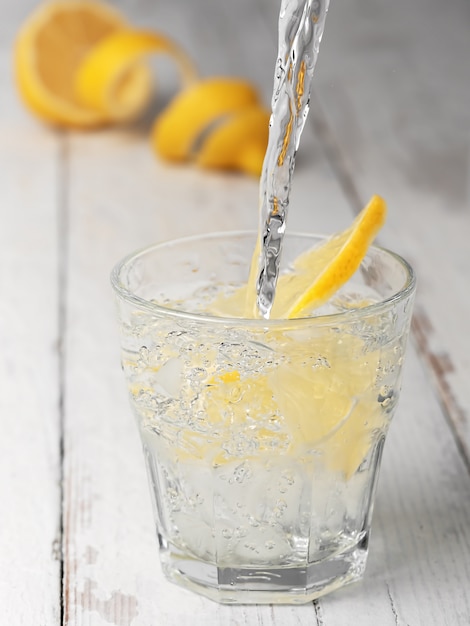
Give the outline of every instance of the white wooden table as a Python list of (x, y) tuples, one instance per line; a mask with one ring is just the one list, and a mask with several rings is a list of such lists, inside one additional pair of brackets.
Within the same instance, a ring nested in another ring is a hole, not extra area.
[[(159, 565), (144, 467), (137, 434), (128, 406), (119, 361), (118, 339), (108, 275), (113, 263), (132, 249), (157, 241), (204, 231), (257, 227), (257, 181), (243, 176), (202, 172), (191, 167), (173, 167), (156, 161), (148, 145), (148, 123), (90, 134), (52, 131), (32, 118), (18, 101), (11, 77), (11, 45), (15, 31), (36, 0), (3, 1), (0, 35), (0, 624), (7, 626), (121, 626), (188, 625), (449, 626), (470, 624), (470, 347), (469, 335), (470, 219), (470, 9), (467, 0), (366, 0), (332, 1), (316, 75), (312, 109), (298, 159), (289, 228), (328, 232), (345, 227), (372, 192), (386, 196), (391, 214), (380, 241), (408, 257), (418, 273), (419, 287), (401, 403), (387, 443), (376, 506), (369, 563), (364, 582), (302, 607), (224, 607), (165, 583)], [(185, 45), (205, 75), (240, 75), (255, 81), (269, 102), (275, 55), (278, 0), (122, 0), (118, 3), (136, 23), (164, 31)]]

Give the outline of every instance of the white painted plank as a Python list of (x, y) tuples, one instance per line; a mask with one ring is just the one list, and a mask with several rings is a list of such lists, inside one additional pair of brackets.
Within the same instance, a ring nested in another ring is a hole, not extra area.
[(58, 625), (60, 620), (60, 463), (58, 328), (58, 236), (59, 142), (57, 136), (36, 124), (18, 105), (11, 78), (10, 48), (0, 47), (0, 213), (0, 432), (0, 622), (14, 626), (25, 624)]

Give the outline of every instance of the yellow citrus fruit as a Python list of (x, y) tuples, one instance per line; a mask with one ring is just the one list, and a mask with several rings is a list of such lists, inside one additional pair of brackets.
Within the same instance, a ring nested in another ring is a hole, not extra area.
[(40, 117), (55, 124), (82, 127), (89, 127), (102, 124), (108, 120), (103, 114), (80, 103), (75, 93), (74, 77), (82, 61), (93, 47), (106, 36), (126, 27), (124, 18), (107, 6), (90, 0), (57, 0), (39, 6), (26, 21), (18, 34), (15, 47), (15, 65), (17, 81), (20, 93), (27, 106)]
[(199, 81), (180, 92), (169, 105), (157, 118), (152, 131), (152, 144), (157, 154), (163, 158), (174, 161), (183, 161), (192, 157), (193, 152), (197, 152), (197, 144), (205, 133), (209, 133), (214, 124), (224, 117), (258, 103), (258, 95), (256, 89), (249, 83), (243, 80), (232, 78), (210, 78)]
[[(364, 352), (363, 339), (347, 334), (338, 337), (335, 333), (310, 338), (311, 345), (299, 351), (298, 342), (292, 338), (292, 331), (283, 336), (282, 331), (275, 331), (274, 342), (284, 342), (287, 359), (263, 373), (241, 373), (235, 369), (209, 376), (194, 405), (200, 415), (204, 415), (204, 427), (202, 431), (178, 426), (178, 445), (173, 451), (180, 461), (202, 460), (215, 465), (223, 465), (233, 458), (227, 452), (227, 444), (237, 436), (243, 440), (257, 439), (257, 448), (246, 449), (246, 458), (275, 454), (300, 459), (308, 450), (317, 449), (318, 461), (330, 470), (341, 473), (348, 479), (353, 475), (369, 451), (376, 430), (385, 427), (386, 416), (377, 400), (376, 378), (380, 360), (384, 355), (384, 349)], [(141, 394), (154, 394), (154, 388), (136, 384), (130, 390), (136, 402)], [(306, 365), (306, 352), (311, 359)]]
[(134, 30), (124, 30), (113, 33), (94, 46), (78, 68), (75, 80), (76, 93), (84, 104), (115, 120), (127, 120), (140, 113), (149, 100), (149, 89), (144, 87), (142, 71), (147, 69), (138, 63), (144, 56), (155, 53), (162, 53), (173, 57), (177, 64), (181, 74), (182, 84), (187, 84), (196, 78), (196, 71), (191, 61), (172, 40), (158, 33)]
[(39, 6), (28, 18), (18, 34), (15, 47), (15, 65), (18, 88), (25, 103), (33, 112), (43, 119), (58, 125), (70, 127), (88, 128), (119, 120), (130, 119), (142, 111), (150, 98), (152, 79), (149, 69), (139, 61), (144, 55), (155, 52), (168, 54), (175, 58), (185, 79), (196, 74), (192, 64), (180, 48), (169, 39), (159, 34), (133, 30), (121, 15), (107, 5), (91, 0), (53, 0)]
[(270, 112), (260, 105), (253, 105), (243, 109), (221, 120), (203, 141), (197, 155), (196, 162), (203, 167), (223, 169), (236, 169), (259, 177), (261, 173), (268, 140)]
[(376, 379), (381, 354), (380, 350), (368, 352), (364, 357), (364, 344), (362, 339), (351, 335), (341, 335), (341, 341), (332, 335), (311, 339), (311, 355), (321, 355), (322, 361), (328, 362), (327, 366), (306, 366), (305, 353), (291, 357), (290, 361), (273, 370), (267, 377), (273, 400), (291, 434), (293, 449), (305, 446), (309, 448), (316, 447), (324, 453), (327, 466), (350, 477), (361, 463), (370, 448), (374, 430), (383, 426), (385, 417), (377, 400)]
[[(181, 428), (175, 453), (181, 462), (203, 461), (217, 466), (232, 461), (232, 454), (227, 454), (227, 444), (236, 437), (242, 442), (256, 438), (258, 447), (236, 450), (247, 459), (264, 455), (289, 456), (300, 460), (309, 458), (331, 471), (340, 473), (347, 479), (353, 476), (377, 440), (377, 432), (386, 427), (388, 417), (377, 397), (377, 376), (382, 363), (392, 358), (393, 346), (381, 346), (376, 349), (366, 348), (365, 338), (348, 333), (324, 332), (305, 334), (303, 326), (288, 325), (267, 329), (263, 336), (263, 343), (282, 348), (282, 358), (263, 371), (245, 373), (241, 370), (216, 371), (209, 375), (205, 386), (198, 395), (195, 410), (204, 416), (206, 431)], [(386, 204), (380, 197), (374, 196), (348, 229), (328, 239), (323, 245), (309, 250), (296, 259), (292, 273), (281, 276), (278, 283), (279, 309), (285, 318), (308, 314), (312, 308), (331, 296), (356, 271), (376, 233), (385, 220)], [(229, 316), (243, 315), (247, 291), (246, 286), (228, 298), (218, 300), (207, 312)], [(136, 398), (144, 389), (137, 387), (133, 392)], [(211, 361), (216, 369), (217, 358), (215, 353)], [(314, 456), (307, 454), (313, 450), (317, 451)]]
[[(220, 439), (230, 439), (232, 429), (246, 428), (261, 441), (256, 455), (273, 452), (272, 441), (277, 440), (276, 454), (301, 455), (302, 451), (315, 448), (328, 469), (342, 473), (348, 479), (353, 475), (370, 450), (377, 430), (385, 427), (386, 418), (377, 399), (376, 378), (386, 348), (364, 351), (364, 338), (345, 333), (339, 336), (335, 333), (305, 337), (302, 328), (298, 328), (299, 338), (295, 338), (295, 328), (285, 333), (282, 328), (274, 328), (265, 335), (267, 343), (271, 337), (276, 345), (281, 345), (289, 357), (265, 373), (243, 375), (237, 370), (223, 372), (209, 378), (207, 387), (200, 397), (210, 424), (215, 428), (219, 438), (206, 443), (199, 435), (186, 431), (182, 440), (185, 445), (183, 456), (210, 459), (217, 464), (223, 464), (227, 458), (220, 450)], [(359, 266), (377, 232), (385, 221), (386, 205), (382, 198), (374, 196), (348, 229), (328, 239), (323, 245), (309, 250), (296, 259), (292, 272), (280, 277), (277, 288), (277, 317), (295, 317), (308, 314), (327, 299), (349, 279)], [(247, 285), (226, 299), (220, 299), (211, 306), (211, 313), (230, 316), (242, 315), (246, 307)], [(265, 416), (276, 416), (275, 430), (271, 429)]]
[[(281, 275), (278, 280), (275, 299), (271, 314), (271, 318), (291, 318), (307, 316), (316, 308), (328, 300), (357, 270), (375, 236), (385, 221), (386, 213), (386, 202), (378, 196), (373, 196), (369, 203), (359, 214), (348, 229), (329, 238), (322, 245), (308, 250), (294, 261), (292, 271)], [(252, 269), (248, 283), (227, 297), (221, 295), (211, 304), (209, 312), (215, 315), (230, 317), (253, 317), (253, 313), (255, 297), (254, 280), (256, 272)], [(256, 267), (259, 251), (259, 241), (252, 259), (252, 268)]]
[(294, 271), (279, 278), (276, 293), (276, 297), (272, 312), (273, 317), (295, 318), (305, 315), (328, 300), (340, 287), (348, 281), (359, 267), (377, 233), (385, 222), (386, 214), (386, 202), (376, 194), (355, 219), (350, 227), (343, 232), (335, 235), (318, 247), (308, 251), (299, 257), (294, 264)]

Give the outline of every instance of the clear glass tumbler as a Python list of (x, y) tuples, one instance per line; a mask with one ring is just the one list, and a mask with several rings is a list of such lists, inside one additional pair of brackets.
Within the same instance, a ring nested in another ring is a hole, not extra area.
[[(131, 255), (116, 266), (111, 274), (119, 311), (123, 365), (131, 403), (140, 430), (151, 489), (163, 570), (169, 580), (224, 603), (304, 603), (360, 578), (365, 569), (374, 496), (385, 437), (399, 397), (401, 374), (410, 322), (415, 284), (412, 268), (398, 255), (373, 246), (353, 279), (315, 316), (292, 320), (228, 318), (212, 314), (213, 302), (233, 293), (246, 280), (256, 235), (252, 233), (224, 233), (194, 237), (156, 245)], [(317, 236), (287, 234), (282, 259), (286, 266), (302, 252), (321, 240)]]

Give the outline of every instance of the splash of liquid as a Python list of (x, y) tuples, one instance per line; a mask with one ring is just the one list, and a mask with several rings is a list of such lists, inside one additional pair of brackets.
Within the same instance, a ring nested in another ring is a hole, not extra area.
[(272, 101), (269, 140), (260, 183), (260, 220), (258, 240), (252, 264), (249, 282), (250, 287), (247, 310), (259, 317), (269, 318), (274, 299), (289, 203), (289, 198), (296, 154), (309, 109), (311, 86), (329, 4), (329, 0), (282, 0), (279, 18), (279, 40)]

